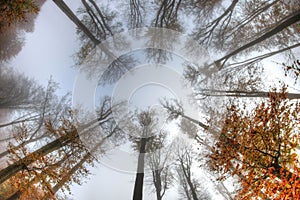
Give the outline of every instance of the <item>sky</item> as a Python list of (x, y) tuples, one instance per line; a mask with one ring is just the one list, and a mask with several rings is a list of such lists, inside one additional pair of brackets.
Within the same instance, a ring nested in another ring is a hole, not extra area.
[[(10, 65), (24, 73), (30, 77), (32, 77), (42, 84), (46, 86), (48, 80), (52, 75), (54, 80), (60, 84), (60, 90), (57, 92), (61, 95), (72, 91), (75, 78), (77, 73), (73, 66), (74, 66), (73, 58), (72, 57), (79, 46), (79, 42), (76, 37), (76, 31), (75, 26), (57, 7), (53, 1), (46, 1), (41, 10), (35, 22), (35, 28), (33, 33), (26, 33), (26, 42), (22, 50), (10, 64)], [(74, 10), (78, 7), (80, 1), (73, 1), (69, 0), (65, 2)]]

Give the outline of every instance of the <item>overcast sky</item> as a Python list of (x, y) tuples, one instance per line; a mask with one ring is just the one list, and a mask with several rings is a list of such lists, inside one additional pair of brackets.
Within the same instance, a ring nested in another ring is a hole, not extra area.
[[(26, 34), (26, 41), (22, 50), (10, 64), (12, 66), (22, 71), (27, 75), (36, 79), (41, 84), (46, 85), (49, 78), (52, 74), (54, 80), (60, 84), (61, 88), (59, 92), (61, 94), (72, 91), (73, 82), (77, 71), (72, 67), (74, 64), (72, 56), (78, 48), (78, 42), (75, 31), (76, 31), (75, 26), (57, 7), (53, 1), (46, 1), (41, 10), (35, 22), (35, 29), (33, 33)], [(75, 1), (67, 0), (68, 5), (75, 10), (81, 1)]]

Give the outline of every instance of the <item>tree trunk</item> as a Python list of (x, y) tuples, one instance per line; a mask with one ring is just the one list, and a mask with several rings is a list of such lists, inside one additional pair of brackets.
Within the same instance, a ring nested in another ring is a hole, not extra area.
[(190, 173), (187, 172), (187, 170), (184, 166), (183, 162), (181, 160), (181, 166), (182, 170), (187, 182), (189, 187), (192, 194), (193, 200), (198, 200), (198, 199), (194, 185), (192, 182)]
[(138, 164), (136, 177), (134, 189), (133, 200), (142, 200), (143, 196), (143, 190), (144, 172), (144, 165), (145, 149), (147, 141), (147, 138), (141, 138), (141, 143), (139, 155), (138, 160)]
[(27, 166), (34, 162), (35, 161), (39, 158), (48, 154), (66, 145), (76, 138), (78, 137), (77, 131), (72, 131), (72, 132), (55, 140), (35, 151), (31, 153), (25, 157), (19, 160), (5, 168), (0, 171), (0, 184), (1, 184), (13, 176), (18, 172), (23, 169), (24, 170), (26, 170)]
[[(232, 90), (205, 90), (202, 92), (197, 93), (204, 96), (209, 96), (216, 97), (220, 96), (235, 97), (246, 97), (250, 98), (251, 97), (255, 97), (268, 98), (274, 92), (256, 91), (250, 91)], [(300, 94), (296, 93), (288, 93), (286, 94), (288, 99), (300, 99)]]
[(289, 26), (299, 21), (300, 19), (300, 10), (299, 10), (279, 22), (279, 24), (275, 26), (275, 27), (258, 38), (252, 41), (224, 56), (216, 61), (215, 62), (220, 71), (224, 66), (225, 62), (231, 57), (246, 49), (247, 49), (267, 39), (278, 33)]
[(54, 3), (69, 17), (69, 19), (73, 21), (79, 29), (80, 29), (90, 38), (92, 42), (96, 45), (100, 44), (100, 41), (97, 39), (95, 37), (90, 31), (77, 17), (72, 11), (65, 3), (63, 0), (53, 0)]
[(193, 119), (190, 117), (183, 114), (180, 114), (182, 117), (198, 125), (204, 129), (205, 129), (205, 130), (209, 128), (210, 127), (201, 122), (197, 120)]
[(70, 20), (74, 22), (76, 26), (86, 34), (91, 40), (94, 44), (95, 46), (99, 45), (97, 46), (108, 56), (112, 58), (110, 59), (116, 60), (117, 58), (106, 46), (102, 45), (101, 46), (101, 41), (96, 38), (91, 32), (80, 20), (64, 2), (63, 0), (53, 0), (56, 5), (68, 16)]
[(231, 66), (235, 68), (237, 67), (244, 66), (256, 63), (262, 60), (275, 55), (292, 49), (300, 46), (300, 43), (297, 43), (292, 45), (278, 50), (261, 55), (244, 60), (244, 61), (232, 63), (227, 65), (227, 67), (229, 67)]
[(154, 183), (156, 192), (157, 200), (162, 200), (161, 190), (162, 190), (161, 178), (160, 173), (158, 169), (157, 168), (154, 172), (153, 176), (155, 176), (155, 180), (154, 178), (155, 182)]

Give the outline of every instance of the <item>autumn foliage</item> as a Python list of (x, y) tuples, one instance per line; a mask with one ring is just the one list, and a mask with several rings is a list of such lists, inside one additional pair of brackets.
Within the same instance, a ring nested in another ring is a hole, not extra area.
[[(54, 186), (58, 186), (63, 191), (70, 191), (69, 184), (70, 182), (81, 183), (81, 177), (87, 175), (88, 171), (83, 164), (77, 167), (76, 173), (70, 175), (69, 173), (82, 157), (88, 153), (81, 143), (77, 135), (72, 133), (77, 133), (76, 125), (76, 121), (71, 119), (63, 118), (60, 125), (57, 127), (50, 121), (45, 122), (45, 131), (47, 131), (50, 137), (58, 138), (61, 143), (57, 143), (57, 147), (45, 155), (44, 151), (49, 151), (47, 150), (30, 152), (30, 148), (23, 143), (31, 137), (26, 126), (19, 127), (19, 130), (16, 135), (17, 142), (18, 146), (10, 144), (10, 162), (15, 163), (19, 163), (22, 161), (24, 166), (22, 170), (17, 173), (3, 184), (7, 186), (1, 190), (5, 192), (2, 196), (9, 197), (17, 194), (18, 199), (24, 200), (31, 199), (56, 199)], [(91, 163), (92, 159), (85, 159), (86, 163)], [(62, 147), (61, 144), (65, 144)]]
[(211, 169), (215, 171), (220, 172), (223, 176), (230, 175), (237, 178), (240, 184), (240, 188), (237, 194), (237, 199), (300, 199), (300, 173), (299, 156), (296, 151), (299, 147), (299, 130), (300, 126), (299, 121), (299, 117), (300, 103), (286, 100), (286, 87), (279, 92), (271, 92), (268, 100), (263, 102), (250, 112), (240, 109), (233, 105), (229, 107), (225, 122), (220, 135), (214, 147), (209, 155)]
[(0, 9), (1, 13), (0, 18), (0, 32), (4, 31), (5, 30), (10, 26), (19, 22), (23, 22), (26, 21), (27, 14), (33, 13), (37, 14), (39, 10), (38, 6), (37, 6), (35, 1), (31, 0), (17, 0), (19, 1), (13, 0), (2, 0), (0, 4)]

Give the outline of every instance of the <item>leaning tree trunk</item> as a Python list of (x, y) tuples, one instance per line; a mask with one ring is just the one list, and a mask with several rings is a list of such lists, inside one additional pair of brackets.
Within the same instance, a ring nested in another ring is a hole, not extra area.
[(28, 165), (32, 164), (34, 162), (39, 158), (57, 150), (62, 147), (68, 144), (76, 138), (78, 137), (77, 131), (75, 130), (70, 133), (55, 140), (51, 142), (37, 150), (33, 152), (21, 159), (12, 164), (5, 168), (0, 171), (0, 184), (1, 184), (13, 176), (18, 172), (23, 169), (26, 170)]
[[(213, 97), (244, 97), (248, 98), (255, 97), (266, 98), (270, 97), (270, 95), (274, 94), (274, 92), (256, 91), (251, 91), (233, 90), (217, 90), (211, 89), (213, 90), (208, 89), (207, 91), (206, 89), (202, 91), (197, 94), (205, 96), (210, 97), (208, 96)], [(296, 93), (286, 93), (286, 97), (289, 99), (300, 99), (300, 94)]]
[(106, 46), (102, 45), (101, 46), (101, 41), (96, 38), (91, 32), (80, 20), (72, 11), (64, 2), (63, 0), (53, 0), (56, 5), (67, 15), (70, 20), (74, 22), (74, 23), (78, 28), (78, 29), (82, 30), (87, 37), (90, 38), (94, 45), (99, 47), (105, 54), (109, 56), (113, 59), (117, 59), (117, 58)]
[(53, 0), (54, 3), (69, 17), (69, 19), (73, 21), (77, 26), (80, 29), (90, 38), (92, 42), (96, 45), (100, 44), (100, 41), (97, 39), (95, 37), (90, 31), (77, 17), (72, 11), (65, 3), (63, 0)]
[(258, 38), (242, 46), (228, 54), (217, 60), (213, 63), (216, 63), (219, 70), (222, 69), (226, 61), (231, 57), (246, 49), (247, 49), (267, 39), (278, 33), (289, 26), (299, 21), (300, 21), (300, 10), (299, 10), (287, 17), (281, 21), (280, 21), (278, 25), (277, 25), (269, 31), (264, 34)]

